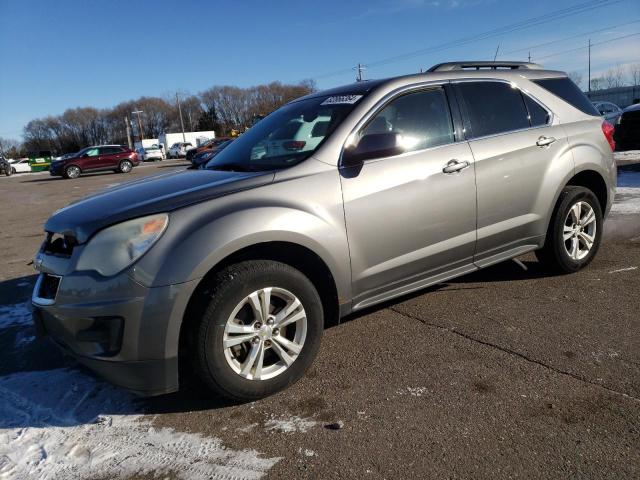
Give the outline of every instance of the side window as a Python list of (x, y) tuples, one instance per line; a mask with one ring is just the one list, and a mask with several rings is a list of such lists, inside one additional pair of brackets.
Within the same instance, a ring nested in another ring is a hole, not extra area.
[(414, 151), (454, 142), (454, 132), (452, 119), (444, 90), (439, 88), (430, 90), (425, 90), (404, 95), (393, 100), (374, 116), (360, 133), (361, 137), (368, 134), (395, 133), (400, 135), (407, 152)]
[(111, 155), (116, 154), (121, 152), (120, 148), (114, 147), (101, 147), (100, 150), (100, 154), (103, 155)]
[(85, 153), (86, 156), (91, 157), (98, 156), (99, 154), (99, 149), (97, 148), (94, 148), (87, 150)]
[(462, 94), (471, 126), (472, 138), (480, 137), (522, 129), (529, 127), (528, 114), (520, 90), (505, 82), (462, 82), (457, 85)]
[(528, 111), (528, 115), (530, 124), (533, 127), (546, 125), (549, 121), (550, 115), (548, 111), (530, 97), (523, 93), (523, 97)]

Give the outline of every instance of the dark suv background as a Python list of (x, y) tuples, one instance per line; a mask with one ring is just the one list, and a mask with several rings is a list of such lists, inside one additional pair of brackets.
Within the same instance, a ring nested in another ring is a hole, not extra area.
[(124, 146), (114, 145), (106, 145), (102, 146), (92, 146), (81, 150), (69, 158), (55, 161), (51, 164), (50, 173), (53, 176), (62, 176), (66, 178), (76, 178), (86, 172), (92, 172), (112, 170), (121, 173), (127, 173), (140, 163), (137, 153)]

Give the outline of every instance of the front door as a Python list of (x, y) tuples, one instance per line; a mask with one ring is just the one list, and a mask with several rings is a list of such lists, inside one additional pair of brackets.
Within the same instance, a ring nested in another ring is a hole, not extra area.
[(384, 105), (359, 132), (357, 138), (370, 134), (397, 133), (405, 146), (405, 154), (366, 160), (359, 172), (352, 174), (341, 168), (345, 216), (351, 259), (354, 308), (359, 308), (421, 287), (452, 274), (471, 270), (476, 238), (476, 199), (473, 157), (467, 142), (456, 140), (449, 103), (444, 88), (436, 87), (403, 94)]

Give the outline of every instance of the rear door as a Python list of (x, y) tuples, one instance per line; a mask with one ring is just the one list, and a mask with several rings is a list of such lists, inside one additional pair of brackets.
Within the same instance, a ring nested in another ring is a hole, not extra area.
[(549, 207), (541, 189), (548, 174), (554, 169), (554, 161), (568, 161), (559, 157), (566, 151), (566, 135), (560, 125), (552, 125), (552, 113), (539, 102), (509, 82), (488, 80), (484, 81), (462, 81), (455, 84), (456, 91), (461, 99), (466, 134), (475, 160), (478, 216), (477, 221), (477, 243), (474, 261), (481, 267), (533, 248), (545, 234), (547, 226), (547, 215)]
[(100, 151), (99, 168), (106, 169), (112, 168), (116, 168), (119, 162), (121, 156), (123, 152), (122, 148), (113, 146), (106, 147), (100, 147)]
[[(476, 209), (475, 177), (471, 152), (467, 143), (456, 132), (447, 94), (441, 85), (400, 94), (380, 108), (357, 134), (360, 138), (368, 134), (393, 133), (399, 134), (406, 144), (405, 153), (366, 160), (357, 173), (341, 168), (341, 177), (345, 215), (351, 258), (354, 308), (358, 308), (422, 287), (442, 275), (456, 271), (460, 273), (474, 267), (472, 263), (475, 243)], [(462, 168), (450, 173), (443, 171), (451, 161), (457, 161)]]

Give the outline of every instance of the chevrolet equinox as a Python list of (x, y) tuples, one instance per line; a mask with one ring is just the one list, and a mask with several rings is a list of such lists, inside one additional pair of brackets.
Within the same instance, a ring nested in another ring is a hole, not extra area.
[(347, 314), (532, 251), (544, 266), (559, 273), (574, 273), (593, 260), (602, 238), (603, 222), (615, 195), (616, 169), (613, 157), (613, 129), (566, 74), (519, 62), (458, 62), (435, 65), (427, 73), (358, 83), (305, 96), (287, 104), (263, 119), (208, 162), (205, 169), (166, 173), (112, 188), (55, 212), (45, 224), (46, 238), (34, 261), (39, 274), (32, 298), (35, 326), (86, 365), (117, 385), (148, 395), (176, 391), (185, 372), (217, 394), (239, 401), (258, 399), (285, 388), (301, 377), (317, 355), (324, 326)]

